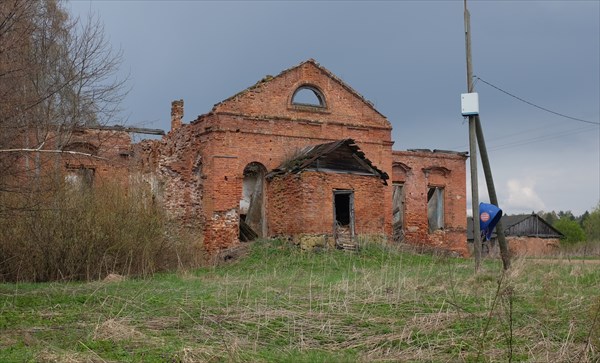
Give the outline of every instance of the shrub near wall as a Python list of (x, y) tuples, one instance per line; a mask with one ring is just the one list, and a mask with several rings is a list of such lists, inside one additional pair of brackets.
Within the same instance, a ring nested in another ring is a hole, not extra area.
[(35, 207), (22, 211), (19, 207), (23, 200), (14, 195), (0, 194), (0, 204), (3, 209), (0, 214), (0, 281), (29, 281), (86, 280), (102, 278), (110, 273), (129, 275), (148, 275), (159, 269), (177, 267), (176, 248), (165, 240), (165, 228), (163, 215), (143, 186), (134, 186), (126, 190), (115, 184), (105, 183), (92, 189), (84, 189), (70, 185), (60, 185), (51, 193), (35, 195), (39, 202)]

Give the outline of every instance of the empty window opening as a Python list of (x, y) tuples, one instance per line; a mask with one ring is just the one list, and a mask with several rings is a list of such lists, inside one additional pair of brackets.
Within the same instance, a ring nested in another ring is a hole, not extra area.
[(300, 105), (325, 108), (326, 106), (325, 101), (323, 95), (319, 90), (314, 87), (308, 86), (300, 86), (295, 92), (292, 98), (292, 104), (296, 105)]
[(393, 214), (393, 225), (394, 239), (401, 242), (403, 233), (404, 225), (404, 207), (405, 203), (404, 198), (404, 185), (400, 183), (393, 183), (392, 216)]
[(261, 163), (253, 162), (247, 165), (243, 172), (244, 177), (242, 188), (242, 196), (239, 209), (240, 217), (240, 240), (245, 241), (249, 241), (259, 237), (264, 237), (266, 234), (266, 229), (264, 203), (264, 178), (266, 174), (266, 169)]
[(436, 231), (444, 228), (444, 189), (440, 187), (429, 187), (427, 197), (428, 216), (428, 220), (429, 232), (432, 233)]
[(83, 190), (89, 189), (93, 186), (95, 171), (93, 168), (80, 167), (78, 168), (69, 168), (65, 177), (65, 182), (75, 188)]

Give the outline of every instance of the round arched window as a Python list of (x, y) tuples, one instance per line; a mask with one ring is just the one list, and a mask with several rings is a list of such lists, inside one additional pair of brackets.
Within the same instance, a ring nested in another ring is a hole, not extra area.
[(303, 85), (298, 88), (294, 93), (292, 97), (292, 105), (306, 106), (315, 107), (326, 108), (326, 104), (325, 99), (321, 91), (317, 88), (313, 86), (307, 85)]

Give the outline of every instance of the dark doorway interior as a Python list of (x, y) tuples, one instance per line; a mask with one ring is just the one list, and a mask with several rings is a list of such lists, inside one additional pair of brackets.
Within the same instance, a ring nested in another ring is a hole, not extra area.
[(241, 241), (250, 241), (260, 237), (266, 237), (266, 223), (264, 201), (264, 191), (265, 187), (264, 180), (266, 169), (263, 165), (257, 162), (252, 162), (245, 167), (243, 174), (242, 197), (240, 201), (240, 235), (239, 237)]
[(345, 226), (350, 225), (351, 219), (351, 201), (350, 203), (351, 197), (351, 193), (335, 193), (335, 210), (336, 222), (340, 225)]
[(357, 245), (354, 242), (354, 213), (353, 192), (344, 190), (334, 190), (334, 216), (335, 220), (334, 227), (334, 238), (337, 247), (342, 249), (355, 250)]

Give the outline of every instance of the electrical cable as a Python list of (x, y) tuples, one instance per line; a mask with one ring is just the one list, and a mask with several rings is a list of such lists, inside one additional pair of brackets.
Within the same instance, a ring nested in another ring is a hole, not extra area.
[(596, 122), (577, 118), (566, 115), (556, 112), (535, 104), (511, 93), (491, 83), (486, 81), (478, 76), (472, 76), (482, 82), (501, 92), (506, 94), (520, 101), (542, 110), (562, 117), (576, 121), (596, 125), (600, 125), (600, 122)]
[[(578, 133), (589, 131), (596, 129), (594, 126), (583, 126), (579, 128), (568, 130), (561, 130), (543, 135), (538, 135), (534, 137), (497, 144), (492, 145), (488, 145), (490, 151), (499, 150), (515, 145), (524, 145), (530, 143), (534, 143), (546, 140)], [(518, 136), (523, 136), (526, 134), (537, 131), (542, 130), (539, 126), (534, 128), (526, 129), (521, 132), (504, 135), (493, 139), (496, 141), (503, 139), (509, 139)], [(468, 144), (465, 144), (449, 148), (447, 150), (462, 150), (468, 148)], [(548, 126), (542, 129), (548, 131)]]
[(543, 135), (535, 138), (521, 140), (503, 144), (491, 146), (488, 151), (494, 151), (526, 145), (533, 143), (540, 142), (563, 137), (568, 135), (572, 135), (593, 130), (594, 128), (589, 126), (565, 132), (555, 133), (547, 135)]

